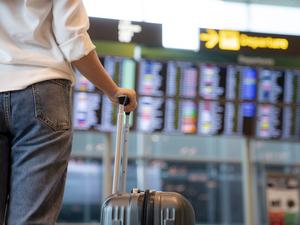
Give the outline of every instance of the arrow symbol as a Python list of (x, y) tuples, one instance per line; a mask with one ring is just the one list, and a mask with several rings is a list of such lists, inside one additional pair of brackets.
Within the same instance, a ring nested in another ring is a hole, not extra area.
[(205, 45), (205, 47), (209, 49), (213, 48), (217, 45), (219, 41), (219, 37), (218, 32), (214, 30), (209, 29), (208, 28), (207, 33), (200, 33), (200, 41), (202, 41), (206, 42)]

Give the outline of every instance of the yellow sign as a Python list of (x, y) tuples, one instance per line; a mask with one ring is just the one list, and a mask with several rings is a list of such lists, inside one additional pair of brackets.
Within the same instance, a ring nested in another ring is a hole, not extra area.
[(221, 50), (225, 50), (238, 51), (242, 47), (248, 47), (254, 49), (270, 49), (287, 50), (289, 45), (288, 39), (282, 38), (266, 37), (252, 36), (245, 34), (240, 33), (239, 31), (223, 30), (218, 31), (216, 30), (208, 29), (206, 33), (200, 33), (200, 41), (206, 42), (205, 45), (206, 48), (210, 49), (214, 48), (218, 43)]

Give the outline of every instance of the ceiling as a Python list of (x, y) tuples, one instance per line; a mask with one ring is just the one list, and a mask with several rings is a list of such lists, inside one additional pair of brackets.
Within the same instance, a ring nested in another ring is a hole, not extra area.
[(233, 2), (250, 3), (259, 4), (274, 5), (283, 6), (296, 7), (300, 7), (300, 0), (224, 0), (222, 1)]

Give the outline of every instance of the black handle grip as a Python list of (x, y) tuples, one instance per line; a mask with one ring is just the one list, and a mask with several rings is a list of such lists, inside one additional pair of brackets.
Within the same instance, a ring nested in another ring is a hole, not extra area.
[[(126, 106), (130, 103), (130, 99), (126, 96), (119, 96), (118, 98), (119, 104), (123, 104), (122, 105)], [(130, 112), (125, 112), (126, 115), (130, 115)]]
[(128, 97), (126, 96), (119, 96), (118, 99), (119, 104), (126, 106), (130, 103), (130, 101)]

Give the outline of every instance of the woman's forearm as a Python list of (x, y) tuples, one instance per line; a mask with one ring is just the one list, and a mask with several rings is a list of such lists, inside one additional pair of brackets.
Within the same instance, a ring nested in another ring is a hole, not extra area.
[(101, 63), (99, 59), (95, 50), (94, 50), (87, 55), (80, 59), (72, 62), (72, 65), (76, 67), (81, 73), (83, 75), (94, 84), (97, 88), (101, 90), (107, 95), (110, 97), (114, 96), (117, 91), (118, 91), (118, 87), (114, 81), (111, 78)]

